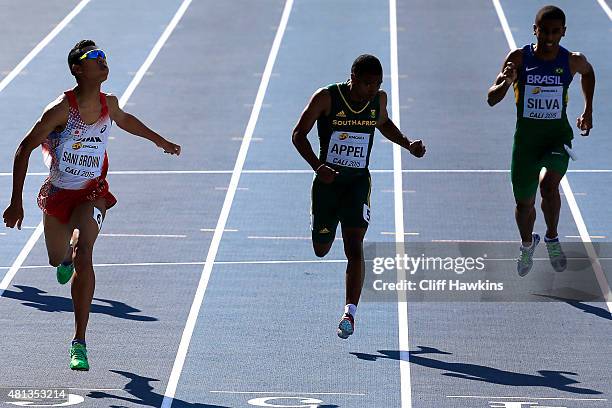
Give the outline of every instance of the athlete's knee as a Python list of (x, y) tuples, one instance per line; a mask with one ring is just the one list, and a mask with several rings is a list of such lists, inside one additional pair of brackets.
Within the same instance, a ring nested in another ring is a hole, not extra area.
[(349, 261), (357, 261), (362, 260), (363, 256), (363, 239), (352, 238), (354, 239), (344, 239), (344, 251), (346, 256)]
[(535, 209), (535, 198), (531, 199), (521, 200), (516, 200), (516, 210), (520, 213), (529, 212)]
[(75, 249), (74, 260), (74, 265), (77, 270), (82, 270), (92, 265), (92, 259), (93, 251), (91, 246), (82, 244), (77, 244)]
[(540, 191), (542, 198), (553, 198), (559, 194), (559, 190), (558, 183), (557, 183), (553, 180), (548, 180), (544, 179), (540, 184)]
[(324, 257), (330, 250), (332, 245), (331, 241), (330, 243), (319, 243), (313, 242), (313, 248), (314, 252), (317, 257)]

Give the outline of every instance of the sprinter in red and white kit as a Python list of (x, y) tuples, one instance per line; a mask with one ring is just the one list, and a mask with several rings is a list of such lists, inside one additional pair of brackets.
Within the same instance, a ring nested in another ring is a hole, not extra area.
[(74, 370), (89, 370), (86, 348), (85, 336), (95, 285), (95, 277), (92, 258), (93, 247), (108, 209), (118, 201), (110, 192), (106, 177), (108, 166), (106, 149), (113, 121), (127, 132), (150, 140), (167, 153), (179, 155), (181, 148), (148, 128), (138, 119), (120, 108), (117, 97), (100, 92), (101, 84), (107, 79), (109, 71), (105, 53), (91, 40), (83, 40), (76, 44), (68, 54), (68, 65), (77, 82), (76, 88), (67, 91), (46, 107), (41, 117), (20, 144), (15, 155), (11, 203), (2, 216), (7, 227), (20, 229), (24, 216), (22, 201), (23, 188), (31, 152), (42, 144), (44, 160), (51, 171), (38, 194), (38, 204), (43, 212), (44, 235), (50, 264), (57, 268), (57, 280), (63, 284), (69, 281), (74, 274), (71, 291), (75, 315), (75, 332), (70, 349), (70, 368)]

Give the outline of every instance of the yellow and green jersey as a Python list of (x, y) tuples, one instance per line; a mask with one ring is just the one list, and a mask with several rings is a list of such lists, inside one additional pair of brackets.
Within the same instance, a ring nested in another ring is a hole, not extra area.
[(330, 84), (327, 88), (331, 94), (332, 106), (329, 115), (317, 119), (317, 127), (320, 144), (319, 159), (343, 174), (358, 174), (367, 172), (374, 134), (380, 111), (379, 93), (372, 101), (365, 102), (358, 106), (349, 99), (349, 83)]
[[(566, 130), (570, 128), (566, 111), (568, 100), (568, 89), (572, 79), (569, 63), (570, 52), (561, 46), (556, 58), (550, 61), (538, 59), (534, 53), (533, 44), (529, 44), (522, 47), (523, 63), (518, 75), (518, 80), (514, 85), (515, 96), (517, 109), (517, 128), (526, 131), (539, 133), (554, 132), (560, 129)], [(567, 138), (567, 132), (565, 132), (564, 138)]]

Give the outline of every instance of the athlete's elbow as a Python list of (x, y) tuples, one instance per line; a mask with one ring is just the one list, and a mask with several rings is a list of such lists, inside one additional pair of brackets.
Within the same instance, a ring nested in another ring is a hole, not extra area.
[(26, 141), (22, 141), (17, 148), (14, 155), (15, 161), (24, 160), (28, 160), (32, 151), (33, 151), (35, 147), (30, 145), (31, 144)]
[(297, 129), (295, 129), (292, 134), (292, 141), (293, 145), (297, 148), (297, 147), (301, 146), (305, 138), (304, 133)]

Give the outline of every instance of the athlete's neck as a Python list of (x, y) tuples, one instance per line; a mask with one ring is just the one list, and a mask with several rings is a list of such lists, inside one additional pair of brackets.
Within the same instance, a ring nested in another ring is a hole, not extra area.
[(543, 60), (554, 60), (557, 56), (560, 48), (559, 44), (551, 46), (547, 46), (543, 44), (537, 43), (533, 47), (533, 52), (536, 58)]
[(79, 106), (84, 107), (89, 106), (93, 104), (99, 103), (99, 97), (101, 84), (89, 84), (79, 83), (73, 90), (77, 99)]
[(352, 82), (349, 79), (348, 83), (349, 91), (349, 97), (350, 101), (359, 104), (367, 102), (369, 100), (366, 98), (360, 98), (357, 93), (353, 86)]

